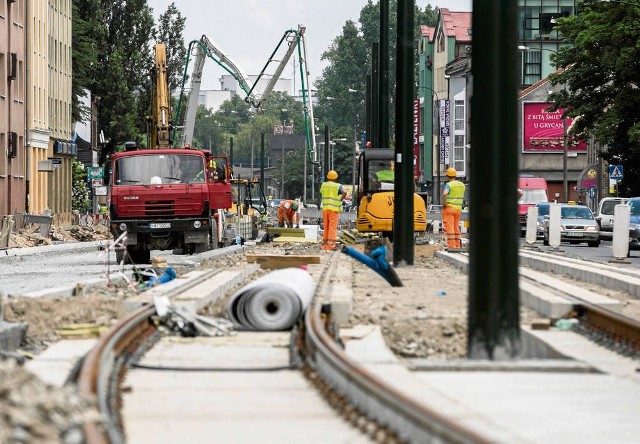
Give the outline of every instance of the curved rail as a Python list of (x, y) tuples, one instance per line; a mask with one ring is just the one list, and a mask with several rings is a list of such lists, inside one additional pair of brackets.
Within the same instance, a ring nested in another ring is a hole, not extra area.
[(399, 391), (354, 362), (337, 343), (329, 333), (330, 323), (321, 304), (315, 304), (310, 308), (305, 317), (304, 352), (307, 358), (307, 362), (322, 380), (361, 413), (392, 432), (403, 442), (438, 442), (489, 443), (489, 439), (471, 430), (456, 424), (449, 419), (421, 404)]

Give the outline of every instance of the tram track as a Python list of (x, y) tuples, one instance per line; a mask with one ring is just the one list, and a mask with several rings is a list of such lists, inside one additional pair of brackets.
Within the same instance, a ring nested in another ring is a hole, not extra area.
[[(349, 357), (343, 347), (325, 295), (337, 269), (335, 261), (328, 258), (319, 275), (314, 301), (303, 320), (294, 329), (290, 339), (289, 362), (278, 371), (301, 371), (311, 384), (317, 388), (325, 402), (334, 408), (336, 414), (361, 431), (367, 439), (379, 442), (425, 442), (433, 440), (447, 442), (489, 442), (491, 438), (480, 435), (476, 430), (468, 429), (422, 404), (383, 380)], [(83, 394), (91, 394), (97, 398), (100, 410), (107, 419), (104, 424), (92, 423), (84, 425), (87, 442), (126, 442), (127, 425), (122, 423), (123, 388), (130, 388), (123, 382), (131, 368), (146, 368), (133, 363), (152, 348), (160, 336), (153, 306), (143, 306), (111, 328), (85, 358), (78, 379), (78, 385)], [(565, 296), (582, 321), (628, 344), (637, 351), (639, 323), (617, 313), (599, 307), (567, 292)], [(204, 285), (218, 273), (208, 272), (183, 286), (171, 288), (171, 297), (178, 297), (186, 291)], [(558, 290), (552, 278), (540, 272), (542, 279), (531, 278), (537, 273), (530, 273), (522, 279), (528, 279), (531, 285)], [(246, 372), (252, 370), (250, 366), (246, 368), (228, 368), (224, 370)], [(194, 368), (175, 368), (174, 371), (188, 371)], [(258, 367), (252, 369), (258, 372), (267, 370)], [(154, 370), (171, 370), (169, 367)]]
[[(290, 354), (302, 359), (291, 359), (292, 367), (296, 366), (319, 391), (328, 404), (337, 407), (336, 413), (362, 431), (368, 439), (380, 442), (422, 442), (426, 439), (436, 439), (451, 442), (486, 442), (483, 437), (454, 423), (408, 397), (372, 374), (348, 356), (343, 350), (327, 305), (319, 301), (323, 299), (316, 294), (316, 301), (296, 328), (292, 337)], [(154, 321), (155, 311), (154, 306), (143, 306), (121, 321), (105, 334), (85, 358), (78, 377), (78, 386), (82, 393), (96, 396), (101, 413), (107, 418), (105, 424), (90, 423), (85, 425), (87, 442), (125, 442), (127, 424), (122, 422), (123, 394), (124, 381), (133, 366), (133, 361), (152, 348), (159, 336), (158, 324)], [(329, 259), (322, 274), (322, 281), (331, 280), (335, 265)], [(318, 292), (327, 287), (321, 281), (317, 287)], [(181, 291), (175, 287), (171, 293), (176, 296)], [(193, 283), (183, 288), (194, 288)]]

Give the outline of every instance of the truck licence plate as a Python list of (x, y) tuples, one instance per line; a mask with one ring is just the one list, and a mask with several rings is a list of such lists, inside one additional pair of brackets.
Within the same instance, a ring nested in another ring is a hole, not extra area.
[(568, 231), (567, 234), (568, 237), (582, 237), (583, 235), (583, 233), (582, 232), (572, 231)]
[(171, 224), (169, 223), (150, 223), (149, 226), (150, 229), (166, 229), (171, 228)]

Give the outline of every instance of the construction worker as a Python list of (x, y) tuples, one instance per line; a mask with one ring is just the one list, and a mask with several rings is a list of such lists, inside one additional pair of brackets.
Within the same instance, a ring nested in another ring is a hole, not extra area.
[(442, 206), (443, 204), (442, 215), (443, 226), (447, 236), (447, 246), (449, 249), (454, 248), (461, 248), (460, 231), (459, 224), (465, 190), (465, 185), (461, 182), (457, 180), (457, 173), (454, 168), (450, 167), (446, 171), (446, 175), (448, 179), (448, 183), (446, 184), (442, 193)]
[(335, 170), (330, 170), (327, 174), (327, 180), (321, 185), (320, 190), (322, 201), (322, 211), (324, 228), (323, 231), (323, 243), (322, 247), (323, 251), (330, 251), (335, 249), (335, 244), (337, 237), (337, 230), (339, 218), (339, 214), (341, 211), (341, 201), (345, 199), (347, 192), (337, 181), (338, 175)]
[(286, 227), (288, 228), (292, 228), (295, 222), (296, 228), (299, 228), (298, 213), (297, 214), (298, 207), (298, 203), (293, 200), (285, 200), (280, 203), (277, 213), (278, 222), (278, 226), (282, 228)]

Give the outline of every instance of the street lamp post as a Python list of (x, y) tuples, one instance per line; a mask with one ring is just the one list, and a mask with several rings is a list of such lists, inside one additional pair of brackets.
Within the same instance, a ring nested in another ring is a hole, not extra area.
[[(282, 143), (282, 158), (281, 187), (280, 198), (284, 200), (284, 186), (285, 180), (284, 182), (285, 166), (285, 142), (284, 144), (285, 127), (286, 121), (283, 117), (282, 124), (282, 129), (281, 133)], [(284, 108), (280, 110), (284, 113), (288, 111), (288, 110)]]
[[(358, 113), (354, 113), (354, 118), (353, 144), (353, 151), (352, 174), (352, 191), (351, 200), (352, 198), (351, 204), (353, 205), (355, 204), (356, 188), (356, 176), (357, 150), (357, 131)], [(349, 88), (348, 91), (350, 93), (358, 93), (358, 90), (353, 89)]]

